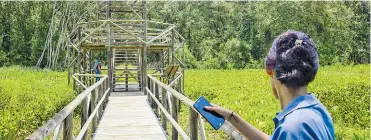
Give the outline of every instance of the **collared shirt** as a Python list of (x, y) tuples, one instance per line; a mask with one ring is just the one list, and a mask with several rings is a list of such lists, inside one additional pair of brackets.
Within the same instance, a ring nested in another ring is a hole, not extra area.
[(275, 129), (270, 139), (276, 140), (278, 139), (281, 140), (331, 140), (335, 139), (334, 128), (333, 122), (331, 117), (329, 113), (323, 105), (323, 104), (319, 102), (313, 94), (306, 95), (300, 96), (296, 98), (290, 103), (279, 113), (276, 116), (273, 120), (275, 124)]

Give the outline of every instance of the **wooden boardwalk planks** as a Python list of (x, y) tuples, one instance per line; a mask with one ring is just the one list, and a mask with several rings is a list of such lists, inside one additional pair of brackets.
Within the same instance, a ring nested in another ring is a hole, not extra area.
[(154, 139), (159, 140), (163, 140), (167, 139), (154, 114), (151, 109), (146, 100), (147, 96), (110, 96), (108, 104), (106, 109), (100, 122), (96, 133), (93, 139), (98, 140), (108, 140), (119, 139), (128, 140), (132, 139), (139, 140)]

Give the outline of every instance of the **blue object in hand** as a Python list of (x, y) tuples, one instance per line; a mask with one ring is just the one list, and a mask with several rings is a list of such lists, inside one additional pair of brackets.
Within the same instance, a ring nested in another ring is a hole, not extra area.
[(209, 111), (203, 108), (206, 106), (211, 106), (211, 105), (202, 95), (193, 105), (196, 110), (208, 121), (215, 130), (218, 130), (224, 123), (225, 119), (220, 115), (212, 111)]

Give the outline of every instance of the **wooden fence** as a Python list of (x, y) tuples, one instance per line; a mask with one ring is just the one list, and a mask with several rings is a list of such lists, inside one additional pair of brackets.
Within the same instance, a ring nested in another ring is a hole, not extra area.
[[(101, 80), (92, 85), (93, 86), (88, 87), (82, 92), (71, 102), (67, 106), (57, 113), (54, 117), (49, 120), (41, 127), (28, 137), (25, 139), (30, 140), (39, 140), (44, 139), (50, 135), (54, 130), (53, 140), (58, 140), (63, 127), (63, 140), (79, 140), (88, 138), (87, 133), (88, 127), (92, 122), (92, 131), (95, 132), (98, 122), (102, 118), (103, 110), (107, 103), (110, 90), (108, 83), (108, 76), (101, 76)], [(81, 129), (76, 137), (74, 137), (73, 132), (74, 125), (73, 120), (74, 112), (78, 105), (81, 105)], [(90, 106), (91, 112), (88, 116), (88, 110)]]
[[(165, 84), (155, 77), (156, 75), (148, 75), (148, 81), (146, 89), (147, 94), (149, 103), (152, 104), (155, 114), (160, 117), (162, 127), (166, 132), (167, 128), (167, 119), (171, 123), (172, 127), (172, 140), (178, 140), (178, 133), (184, 140), (196, 140), (200, 138), (204, 140), (206, 139), (206, 132), (201, 117), (193, 106), (194, 101), (188, 98), (170, 86), (177, 80), (180, 84), (183, 77), (180, 73), (169, 85)], [(189, 109), (189, 125), (190, 129), (188, 136), (178, 123), (179, 105), (178, 101), (184, 103)], [(246, 139), (230, 124), (227, 120), (224, 125), (219, 129), (221, 130), (231, 137), (231, 139), (238, 140)], [(185, 85), (179, 84), (179, 86), (183, 86)], [(175, 89), (181, 89), (181, 87)]]

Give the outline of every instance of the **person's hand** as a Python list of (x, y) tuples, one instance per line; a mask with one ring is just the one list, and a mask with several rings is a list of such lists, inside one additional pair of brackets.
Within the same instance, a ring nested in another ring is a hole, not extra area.
[(209, 111), (213, 111), (220, 115), (225, 119), (228, 119), (230, 116), (232, 112), (232, 111), (229, 110), (221, 107), (217, 105), (213, 104), (211, 105), (213, 106), (205, 106), (205, 109)]

